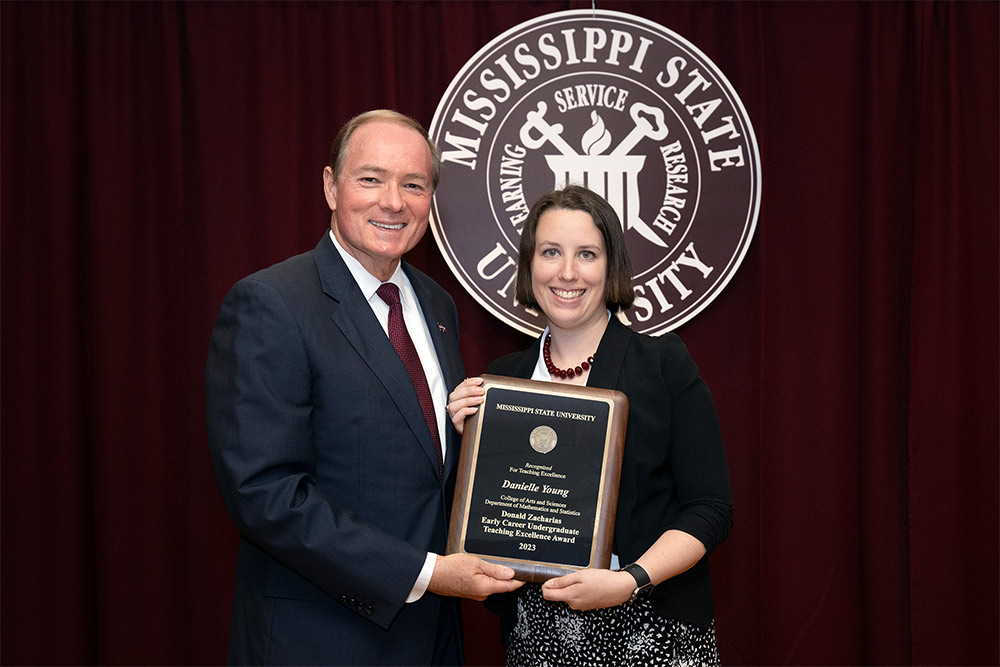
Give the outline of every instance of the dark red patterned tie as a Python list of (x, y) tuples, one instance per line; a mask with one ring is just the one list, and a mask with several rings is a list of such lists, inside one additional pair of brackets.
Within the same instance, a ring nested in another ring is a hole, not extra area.
[(398, 289), (394, 283), (383, 283), (377, 290), (378, 296), (389, 306), (388, 335), (394, 347), (407, 369), (412, 379), (414, 387), (437, 452), (439, 467), (439, 474), (443, 475), (443, 465), (442, 452), (434, 406), (427, 381), (415, 347), (404, 323)]

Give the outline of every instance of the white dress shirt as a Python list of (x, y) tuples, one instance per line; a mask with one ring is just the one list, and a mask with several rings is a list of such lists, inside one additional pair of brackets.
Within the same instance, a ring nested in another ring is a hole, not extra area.
[[(416, 349), (428, 383), (434, 406), (443, 459), (446, 454), (446, 429), (450, 424), (445, 411), (448, 392), (445, 386), (442, 370), (431, 340), (429, 331), (410, 281), (399, 263), (389, 280), (399, 288), (404, 323)], [(357, 259), (350, 255), (339, 243), (331, 230), (329, 235), (388, 338), (388, 325), (389, 307), (376, 292), (382, 282), (366, 270)], [(429, 552), (418, 577), (406, 601), (410, 603), (420, 599), (429, 584), (436, 560), (436, 554)]]

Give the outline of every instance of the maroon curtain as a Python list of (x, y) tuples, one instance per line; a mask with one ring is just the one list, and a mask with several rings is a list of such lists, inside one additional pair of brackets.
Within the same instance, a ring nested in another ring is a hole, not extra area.
[[(527, 19), (591, 2), (487, 2), (197, 3), (5, 2), (0, 5), (2, 381), (2, 663), (7, 664), (210, 664), (224, 662), (237, 540), (210, 472), (202, 409), (203, 365), (216, 308), (232, 283), (247, 273), (313, 246), (328, 223), (320, 176), (333, 133), (349, 116), (372, 107), (395, 107), (428, 124), (453, 75), (489, 39)], [(998, 3), (607, 2), (596, 5), (649, 18), (688, 38), (714, 61), (738, 89), (757, 131), (763, 165), (763, 205), (755, 240), (734, 281), (707, 310), (680, 329), (713, 392), (722, 418), (737, 505), (735, 531), (712, 558), (719, 641), (726, 664), (998, 664), (998, 144)], [(456, 283), (429, 234), (409, 258), (452, 291), (460, 308), (467, 369), (478, 374), (495, 357), (529, 342), (488, 314)], [(464, 606), (469, 664), (497, 664), (502, 658), (495, 619), (476, 602)]]

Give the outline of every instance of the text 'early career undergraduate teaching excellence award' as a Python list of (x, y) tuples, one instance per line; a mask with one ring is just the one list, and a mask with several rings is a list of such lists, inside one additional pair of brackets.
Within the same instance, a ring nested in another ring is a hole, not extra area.
[(449, 532), (447, 553), (466, 553), (514, 568), (516, 579), (536, 583), (584, 568), (609, 568), (628, 409), (628, 399), (619, 391), (484, 375), (485, 398), (478, 412), (466, 421)]

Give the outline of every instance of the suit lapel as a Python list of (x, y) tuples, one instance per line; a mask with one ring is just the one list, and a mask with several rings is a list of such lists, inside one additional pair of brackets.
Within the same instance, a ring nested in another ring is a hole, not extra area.
[[(457, 322), (453, 321), (454, 314), (449, 304), (441, 301), (429, 287), (424, 276), (404, 262), (403, 269), (409, 278), (420, 307), (429, 332), (442, 373), (446, 393), (448, 393), (464, 379), (464, 367), (457, 344)], [(446, 438), (446, 450), (444, 464), (444, 479), (448, 478), (451, 470), (457, 463), (459, 448), (457, 434), (446, 420), (445, 431), (440, 435)]]
[(409, 427), (420, 443), (436, 472), (438, 457), (410, 377), (403, 363), (385, 334), (349, 270), (328, 236), (324, 235), (314, 252), (323, 291), (335, 301), (330, 318), (387, 390)]
[(530, 347), (522, 353), (518, 360), (513, 376), (530, 380), (537, 362), (541, 344), (541, 337), (538, 337)]
[(632, 332), (613, 315), (599, 344), (595, 357), (595, 362), (587, 382), (587, 386), (605, 389), (616, 389), (624, 364), (625, 355)]
[(435, 351), (440, 363), (446, 387), (454, 388), (463, 378), (456, 375), (462, 373), (460, 366), (456, 367), (454, 360), (455, 353), (450, 345), (446, 344), (443, 336), (447, 333), (451, 318), (446, 307), (436, 299), (433, 292), (429, 290), (422, 277), (413, 270), (408, 264), (404, 263), (403, 268), (410, 280), (428, 328)]

